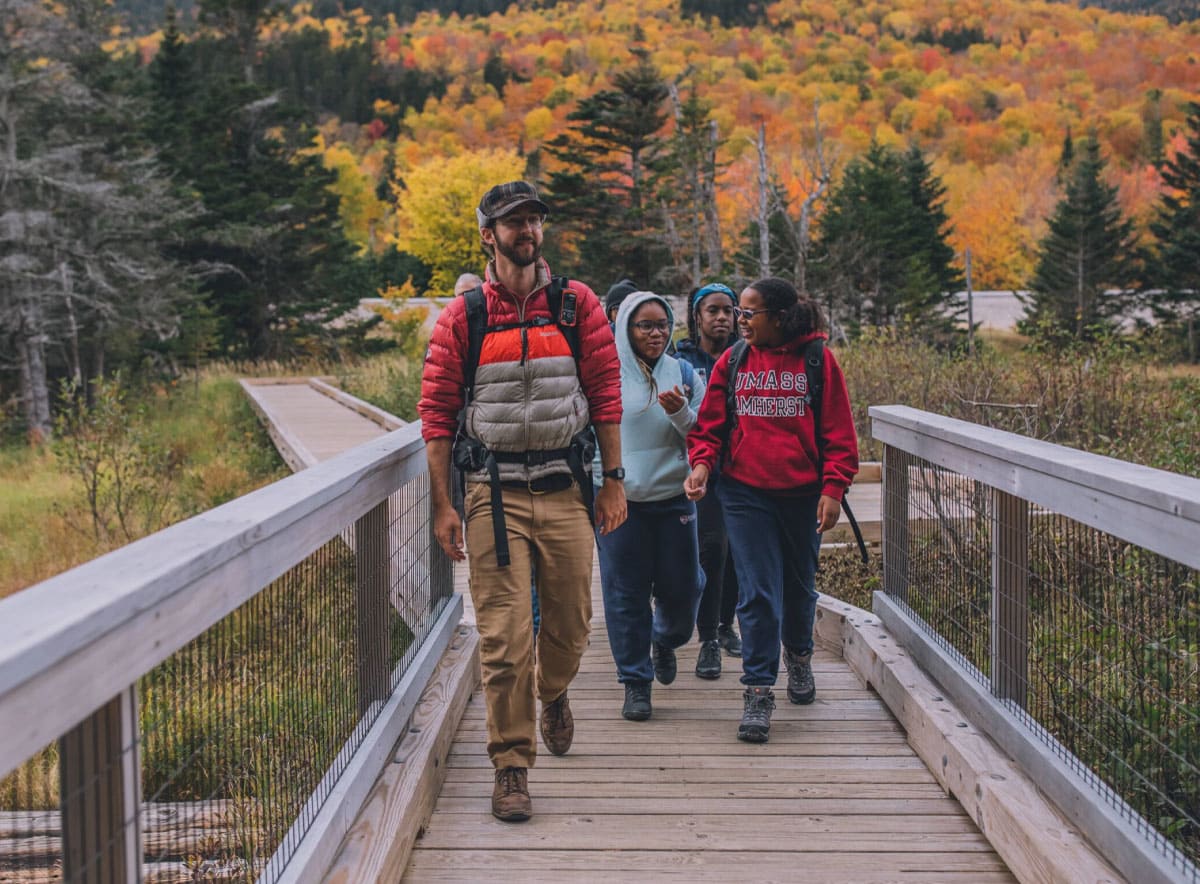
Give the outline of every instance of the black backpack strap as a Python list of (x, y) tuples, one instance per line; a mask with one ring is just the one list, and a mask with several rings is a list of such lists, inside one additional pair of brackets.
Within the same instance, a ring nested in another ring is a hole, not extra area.
[(553, 277), (547, 292), (548, 307), (552, 318), (569, 344), (573, 356), (578, 364), (581, 357), (577, 318), (577, 294), (569, 288), (569, 282), (567, 277)]
[[(818, 475), (823, 476), (823, 447), (820, 426), (825, 374), (824, 370), (825, 340), (817, 337), (806, 345), (804, 355), (804, 370), (806, 378), (806, 399), (813, 414), (815, 439), (818, 451)], [(867, 564), (869, 558), (864, 539), (860, 527), (848, 501), (844, 497), (841, 505), (856, 539), (862, 561)]]
[(468, 349), (463, 368), (466, 403), (472, 399), (476, 373), (481, 356), (483, 341), (488, 327), (486, 299), (481, 286), (464, 293), (466, 308), (468, 335)]
[(727, 376), (726, 403), (726, 417), (722, 432), (722, 448), (727, 449), (737, 422), (736, 399), (736, 391), (737, 377), (749, 346), (744, 339), (739, 339), (729, 349), (729, 356)]
[[(819, 431), (824, 384), (824, 338), (815, 338), (806, 345), (803, 357), (806, 382), (806, 393), (805, 400), (813, 414), (815, 438), (819, 456), (823, 461), (823, 449), (821, 436)], [(818, 462), (818, 473), (822, 464)]]

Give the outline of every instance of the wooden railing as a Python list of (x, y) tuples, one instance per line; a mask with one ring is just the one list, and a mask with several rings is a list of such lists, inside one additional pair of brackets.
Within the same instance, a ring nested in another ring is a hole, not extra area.
[[(174, 808), (200, 786), (182, 786), (169, 770), (151, 797), (146, 768), (146, 747), (169, 738), (179, 742), (178, 765), (202, 756), (230, 763), (229, 771), (202, 771), (218, 784), (194, 797), (231, 821), (212, 863), (224, 863), (220, 876), (295, 879), (325, 868), (402, 730), (461, 616), (461, 599), (452, 592), (452, 567), (430, 534), (424, 448), (416, 423), (0, 601), (0, 864), (0, 878), (46, 856), (45, 832), (59, 833), (48, 860), (60, 863), (67, 881), (169, 880), (204, 874), (203, 841), (159, 847), (163, 862), (147, 861), (149, 835), (143, 828), (158, 806)], [(303, 733), (322, 713), (304, 706), (319, 693), (287, 694), (296, 683), (348, 698), (344, 732), (324, 731), (308, 738), (312, 795), (271, 808), (277, 797), (261, 785), (269, 775), (291, 776), (297, 758), (256, 757), (268, 735), (240, 732), (237, 717), (250, 702), (262, 702), (278, 728)], [(25, 770), (36, 757), (49, 794), (60, 791), (59, 810), (20, 806)], [(278, 650), (260, 659), (246, 653), (247, 635), (267, 636)], [(191, 697), (203, 708), (205, 728), (179, 716)], [(234, 699), (231, 686), (254, 664), (264, 671)], [(266, 621), (287, 619), (287, 632)]]
[(1200, 481), (904, 407), (871, 407), (872, 435), (885, 444), (883, 524), (884, 590), (875, 596), (874, 612), (971, 720), (1016, 760), (1118, 870), (1136, 882), (1199, 881), (1200, 836)]

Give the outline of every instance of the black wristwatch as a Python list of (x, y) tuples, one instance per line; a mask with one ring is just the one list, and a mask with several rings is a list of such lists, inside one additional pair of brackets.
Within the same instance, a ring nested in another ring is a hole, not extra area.
[(607, 479), (620, 480), (625, 480), (625, 469), (619, 466), (612, 469), (603, 471), (602, 476)]

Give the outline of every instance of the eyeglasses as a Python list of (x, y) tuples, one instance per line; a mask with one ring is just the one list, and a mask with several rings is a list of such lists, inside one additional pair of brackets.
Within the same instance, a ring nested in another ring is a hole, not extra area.
[(498, 223), (511, 230), (519, 230), (528, 226), (536, 230), (542, 227), (544, 219), (539, 215), (531, 215), (529, 216), (506, 216), (498, 219)]
[(665, 334), (670, 332), (671, 328), (671, 324), (668, 320), (640, 320), (631, 324), (643, 333), (648, 334), (657, 331)]
[(755, 310), (750, 310), (738, 307), (733, 308), (734, 317), (740, 320), (750, 321), (756, 314), (763, 313), (772, 312), (771, 308), (762, 308)]

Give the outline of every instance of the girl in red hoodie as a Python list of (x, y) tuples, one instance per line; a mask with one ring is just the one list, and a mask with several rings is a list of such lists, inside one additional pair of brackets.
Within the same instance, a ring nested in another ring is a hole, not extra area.
[(768, 277), (743, 289), (735, 315), (748, 348), (735, 379), (736, 422), (726, 439), (730, 350), (714, 365), (697, 422), (688, 437), (690, 473), (683, 486), (689, 499), (700, 500), (708, 491), (709, 478), (719, 463), (720, 475), (715, 490), (722, 505), (739, 584), (738, 615), (742, 636), (744, 711), (737, 738), (750, 742), (767, 741), (782, 643), (788, 674), (788, 697), (792, 703), (810, 704), (816, 695), (811, 666), (816, 601), (815, 574), (821, 533), (834, 527), (840, 516), (842, 498), (858, 469), (857, 439), (845, 381), (834, 354), (827, 350), (823, 361), (824, 383), (819, 426), (815, 425), (804, 367), (805, 346), (816, 337), (826, 338), (817, 304), (799, 297), (791, 282)]

